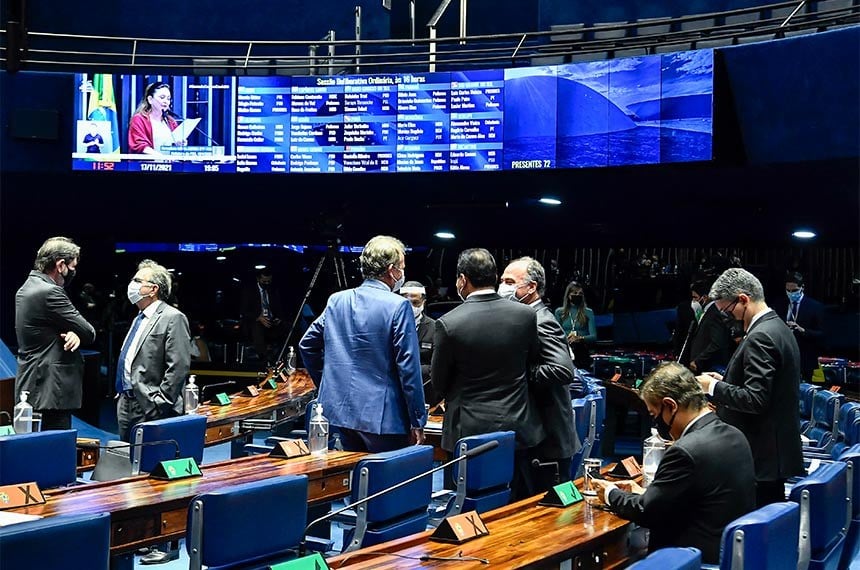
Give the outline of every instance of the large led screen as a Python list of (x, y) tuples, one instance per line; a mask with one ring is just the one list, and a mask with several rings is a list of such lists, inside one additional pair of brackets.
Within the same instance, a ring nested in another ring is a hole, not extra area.
[(711, 160), (712, 149), (713, 51), (700, 50), (660, 55), (553, 66), (429, 73), (292, 77), (279, 76), (201, 77), (154, 75), (77, 75), (75, 98), (76, 119), (72, 169), (179, 172), (296, 173), (321, 172), (414, 172), (576, 168)]

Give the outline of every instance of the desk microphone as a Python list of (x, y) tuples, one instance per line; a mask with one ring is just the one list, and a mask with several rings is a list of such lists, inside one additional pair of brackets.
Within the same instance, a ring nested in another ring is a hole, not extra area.
[(5, 416), (8, 424), (12, 424), (12, 417), (8, 412), (1, 410), (0, 411), (0, 417)]
[(137, 447), (142, 447), (158, 445), (171, 444), (175, 447), (175, 458), (180, 458), (180, 447), (177, 441), (173, 439), (166, 439), (164, 440), (160, 440), (137, 443), (122, 442), (104, 446), (93, 446), (99, 449), (112, 450), (117, 449)]
[(100, 457), (95, 466), (90, 480), (97, 481), (109, 481), (126, 478), (132, 476), (132, 466), (131, 457), (120, 453), (112, 453), (111, 450), (116, 450), (126, 448), (151, 446), (168, 444), (172, 444), (175, 448), (175, 457), (177, 460), (180, 456), (180, 448), (178, 442), (172, 439), (166, 439), (139, 443), (117, 442), (112, 445), (102, 446), (90, 446), (101, 450), (102, 449), (107, 450)]
[(554, 467), (554, 484), (559, 484), (560, 482), (559, 464), (557, 461), (545, 462), (541, 462), (538, 458), (534, 458), (531, 463), (532, 467), (538, 469), (546, 467)]
[(226, 388), (237, 385), (237, 381), (229, 381), (220, 383), (206, 384), (201, 386), (201, 401), (206, 402), (212, 402), (215, 398), (216, 394), (224, 390), (214, 390), (217, 388)]
[(308, 532), (313, 526), (330, 519), (346, 511), (368, 502), (390, 492), (412, 483), (437, 471), (441, 470), (466, 459), (474, 457), (496, 448), (500, 443), (496, 440), (492, 440), (467, 451), (462, 455), (445, 463), (392, 486), (384, 489), (366, 497), (316, 519), (307, 525), (303, 533), (303, 536), (299, 546), (299, 557), (305, 556), (306, 550), (306, 537)]

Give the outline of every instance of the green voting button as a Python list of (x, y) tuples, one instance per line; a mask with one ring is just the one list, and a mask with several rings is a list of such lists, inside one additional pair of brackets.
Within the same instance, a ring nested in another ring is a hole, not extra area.
[(271, 566), (271, 570), (328, 570), (329, 568), (325, 560), (320, 553), (313, 553), (313, 554), (296, 559)]
[(583, 500), (583, 497), (571, 480), (566, 482), (556, 485), (549, 490), (544, 497), (538, 504), (545, 506), (566, 507)]

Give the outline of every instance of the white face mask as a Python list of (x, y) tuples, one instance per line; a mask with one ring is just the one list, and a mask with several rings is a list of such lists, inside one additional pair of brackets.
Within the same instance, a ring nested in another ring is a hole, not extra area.
[(127, 292), (127, 297), (130, 302), (134, 305), (145, 297), (140, 292), (142, 285), (143, 284), (132, 281), (128, 283)]
[(516, 297), (516, 293), (518, 286), (515, 284), (501, 283), (498, 287), (498, 293), (502, 298), (506, 298), (515, 301), (520, 301)]
[(700, 314), (701, 313), (703, 309), (701, 304), (697, 301), (691, 301), (691, 308), (696, 315)]
[(412, 308), (413, 314), (416, 320), (422, 315), (424, 309), (424, 305), (422, 304), (422, 305), (417, 307), (413, 305)]

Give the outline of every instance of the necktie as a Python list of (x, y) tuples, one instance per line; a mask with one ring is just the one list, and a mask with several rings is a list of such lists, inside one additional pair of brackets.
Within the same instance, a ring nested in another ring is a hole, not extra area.
[(124, 375), (125, 361), (131, 346), (133, 340), (145, 315), (142, 311), (135, 319), (123, 345), (120, 353), (116, 373), (115, 387), (118, 394), (125, 390), (124, 381)]
[(793, 300), (792, 304), (791, 315), (791, 319), (789, 320), (796, 321), (797, 317), (798, 309), (798, 302)]
[(266, 290), (261, 290), (261, 303), (263, 314), (267, 317), (271, 317), (271, 314), (268, 294)]

